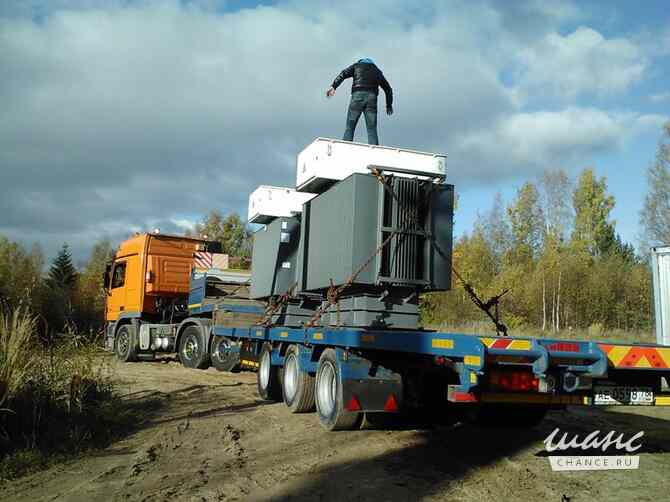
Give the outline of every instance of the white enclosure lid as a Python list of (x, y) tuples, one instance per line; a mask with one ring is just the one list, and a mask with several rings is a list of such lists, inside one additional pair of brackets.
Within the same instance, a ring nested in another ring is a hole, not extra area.
[(339, 181), (355, 173), (369, 174), (368, 166), (372, 165), (398, 169), (404, 171), (395, 175), (403, 177), (422, 177), (422, 175), (439, 176), (443, 179), (446, 175), (446, 155), (380, 145), (371, 145), (327, 138), (318, 138), (298, 154), (296, 168), (296, 187), (298, 191), (311, 192), (321, 192), (334, 182)]
[(299, 192), (292, 188), (261, 185), (249, 195), (248, 216), (248, 222), (253, 223), (265, 224), (277, 217), (287, 217), (302, 212), (302, 205), (316, 195), (311, 193)]

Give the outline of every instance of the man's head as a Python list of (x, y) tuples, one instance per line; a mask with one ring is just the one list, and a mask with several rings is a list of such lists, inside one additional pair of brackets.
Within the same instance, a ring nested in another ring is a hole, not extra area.
[(370, 58), (362, 58), (358, 60), (358, 63), (374, 64), (373, 60)]

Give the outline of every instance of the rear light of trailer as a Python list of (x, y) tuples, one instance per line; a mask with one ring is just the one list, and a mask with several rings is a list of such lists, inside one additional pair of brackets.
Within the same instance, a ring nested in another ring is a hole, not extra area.
[(551, 351), (562, 352), (580, 352), (580, 347), (579, 343), (571, 342), (555, 342), (547, 345), (547, 349)]
[(509, 391), (538, 392), (539, 388), (539, 379), (529, 372), (525, 371), (492, 371), (489, 381), (491, 387), (501, 390)]

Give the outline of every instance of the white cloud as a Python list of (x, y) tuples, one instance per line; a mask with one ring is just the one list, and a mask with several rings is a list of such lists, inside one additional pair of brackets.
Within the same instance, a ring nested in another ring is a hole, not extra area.
[(624, 91), (637, 81), (641, 79), (648, 64), (644, 54), (639, 47), (629, 40), (622, 38), (605, 39), (599, 32), (587, 27), (581, 27), (566, 36), (555, 33), (548, 33), (539, 43), (520, 52), (519, 58), (523, 68), (520, 72), (520, 81), (529, 92), (542, 93), (548, 92), (567, 99), (572, 99), (582, 94), (608, 95)]
[[(533, 172), (546, 154), (559, 158), (616, 146), (638, 118), (623, 119), (594, 109), (528, 113), (523, 110), (516, 83), (503, 83), (500, 76), (523, 46), (539, 48), (531, 56), (539, 58), (541, 49), (563, 20), (577, 17), (573, 3), (557, 10), (535, 0), (504, 6), (484, 1), (427, 2), (419, 6), (406, 2), (307, 2), (302, 0), (224, 14), (213, 12), (224, 3), (202, 0), (181, 8), (177, 2), (136, 1), (128, 7), (97, 7), (96, 0), (81, 0), (84, 10), (55, 10), (38, 23), (17, 14), (0, 20), (0, 103), (0, 232), (16, 239), (40, 239), (52, 248), (66, 239), (74, 246), (87, 246), (98, 237), (120, 238), (137, 229), (158, 226), (164, 231), (178, 231), (196, 216), (214, 208), (244, 212), (247, 195), (259, 184), (289, 185), (294, 182), (294, 155), (316, 136), (340, 137), (343, 132), (349, 84), (345, 84), (332, 101), (323, 95), (335, 74), (358, 57), (370, 56), (377, 60), (394, 87), (396, 116), (380, 115), (380, 137), (384, 144), (448, 153), (457, 183), (503, 181), (506, 177)], [(625, 41), (601, 40), (584, 52), (593, 57), (621, 50), (626, 62), (633, 54)], [(537, 80), (537, 68), (531, 65), (525, 83), (548, 87)], [(566, 51), (576, 43), (567, 36)], [(509, 167), (499, 166), (502, 157)]]
[(633, 113), (607, 112), (593, 108), (570, 107), (560, 111), (520, 112), (500, 120), (493, 128), (463, 138), (462, 149), (470, 154), (499, 159), (498, 168), (498, 175), (517, 173), (518, 166), (533, 166), (538, 169), (557, 164), (572, 168), (581, 168), (583, 162), (597, 152), (620, 148), (635, 135), (658, 129), (668, 118), (660, 115), (642, 115)]

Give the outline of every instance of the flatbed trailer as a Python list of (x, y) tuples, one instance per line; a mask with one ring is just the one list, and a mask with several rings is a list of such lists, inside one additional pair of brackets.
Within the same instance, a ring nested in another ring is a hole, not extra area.
[(211, 329), (212, 341), (227, 340), (229, 346), (238, 347), (240, 364), (243, 368), (258, 371), (258, 388), (261, 398), (285, 402), (293, 412), (313, 411), (315, 405), (321, 424), (327, 429), (351, 429), (359, 425), (364, 416), (393, 413), (424, 407), (435, 410), (468, 411), (479, 421), (502, 425), (531, 425), (539, 421), (549, 409), (566, 406), (633, 405), (670, 406), (670, 394), (662, 384), (670, 378), (670, 348), (651, 344), (634, 344), (553, 339), (484, 336), (421, 330), (406, 331), (339, 328), (298, 328), (254, 326), (229, 328), (213, 325)]

